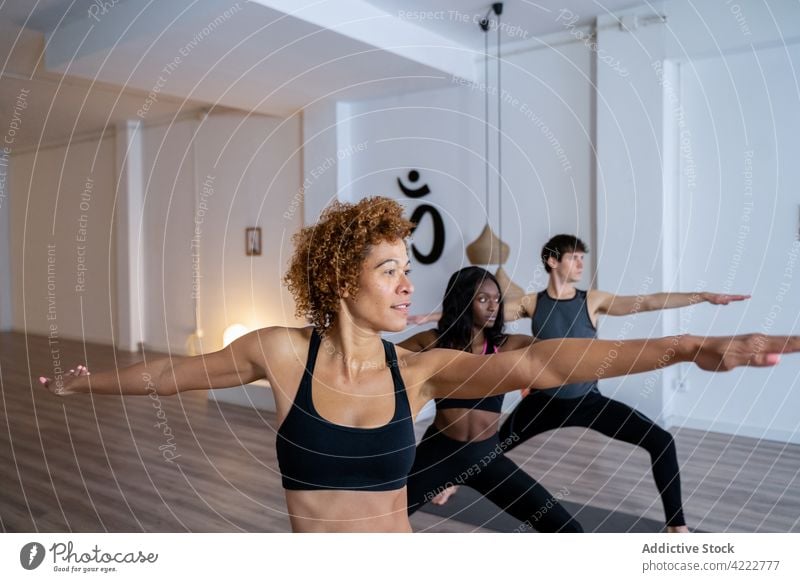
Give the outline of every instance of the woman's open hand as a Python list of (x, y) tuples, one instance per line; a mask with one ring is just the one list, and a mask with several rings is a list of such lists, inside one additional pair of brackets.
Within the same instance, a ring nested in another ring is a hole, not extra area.
[(53, 379), (42, 376), (39, 377), (39, 382), (52, 393), (60, 396), (64, 396), (76, 393), (74, 389), (76, 384), (76, 380), (81, 377), (90, 375), (89, 369), (82, 365), (78, 365), (75, 369), (72, 369), (68, 372)]
[(740, 366), (768, 367), (780, 362), (780, 354), (800, 351), (800, 336), (769, 336), (761, 334), (748, 334), (729, 337), (696, 337), (692, 338), (697, 344), (695, 355), (693, 361), (702, 369), (710, 371), (728, 371)]

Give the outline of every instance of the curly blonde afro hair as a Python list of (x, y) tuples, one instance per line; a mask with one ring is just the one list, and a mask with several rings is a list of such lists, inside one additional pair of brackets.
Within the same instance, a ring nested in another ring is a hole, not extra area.
[(405, 239), (410, 235), (414, 225), (403, 216), (403, 209), (398, 202), (388, 198), (376, 196), (365, 198), (355, 204), (335, 202), (328, 206), (317, 223), (301, 230), (293, 237), (295, 248), (287, 273), (284, 279), (296, 302), (296, 315), (305, 317), (323, 334), (335, 321), (343, 294), (348, 293), (352, 298), (357, 295), (359, 278), (363, 263), (372, 246), (384, 242), (392, 242)]

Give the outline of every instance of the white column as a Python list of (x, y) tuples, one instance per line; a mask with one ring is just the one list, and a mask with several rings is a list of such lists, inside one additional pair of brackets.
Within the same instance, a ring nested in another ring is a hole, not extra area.
[(117, 319), (115, 329), (116, 342), (120, 348), (135, 351), (144, 340), (142, 325), (143, 319), (143, 281), (144, 273), (141, 241), (143, 236), (143, 202), (144, 198), (142, 129), (140, 123), (135, 121), (128, 121), (117, 126), (116, 139), (116, 158), (118, 173), (115, 214), (117, 273)]

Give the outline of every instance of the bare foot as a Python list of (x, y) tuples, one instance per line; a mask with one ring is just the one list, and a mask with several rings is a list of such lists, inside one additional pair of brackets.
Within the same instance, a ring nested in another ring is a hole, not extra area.
[(667, 528), (667, 532), (670, 533), (690, 533), (688, 526), (684, 525), (682, 526), (668, 526)]
[(434, 497), (431, 501), (434, 505), (442, 505), (446, 504), (450, 497), (455, 494), (458, 489), (458, 486), (451, 486), (453, 487), (448, 487), (443, 491)]

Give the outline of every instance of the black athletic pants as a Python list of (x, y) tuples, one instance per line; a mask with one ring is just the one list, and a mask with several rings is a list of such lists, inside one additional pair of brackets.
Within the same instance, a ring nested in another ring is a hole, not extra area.
[(450, 439), (431, 424), (417, 447), (415, 461), (407, 483), (409, 516), (450, 485), (465, 485), (474, 489), (511, 515), (523, 522), (524, 528), (533, 528), (542, 532), (583, 532), (580, 525), (547, 490), (503, 454), (504, 448), (496, 434), (488, 439), (476, 442), (463, 442)]
[(606, 397), (594, 390), (583, 397), (570, 399), (559, 399), (538, 391), (534, 391), (524, 398), (502, 425), (499, 432), (499, 438), (509, 443), (508, 450), (543, 432), (561, 427), (576, 426), (593, 429), (608, 437), (644, 448), (650, 454), (654, 479), (662, 500), (668, 527), (685, 525), (682, 506), (679, 470), (675, 445), (672, 436), (648, 418), (625, 404)]

